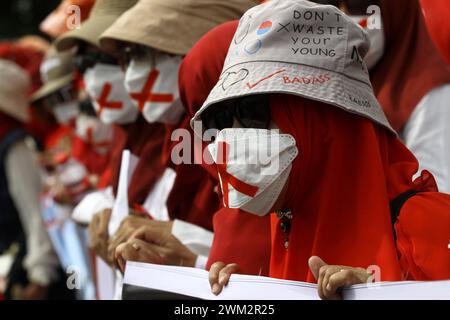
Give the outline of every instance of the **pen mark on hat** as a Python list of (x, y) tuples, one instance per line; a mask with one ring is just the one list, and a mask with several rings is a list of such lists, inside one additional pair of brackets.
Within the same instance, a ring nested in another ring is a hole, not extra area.
[(249, 55), (252, 55), (258, 53), (261, 48), (262, 48), (263, 44), (261, 40), (258, 39), (254, 41), (249, 43), (244, 47), (244, 51)]
[(280, 23), (277, 23), (281, 26), (280, 27), (277, 31), (277, 33), (283, 30), (289, 33), (290, 32), (288, 28), (288, 27), (291, 23), (290, 22), (284, 25)]
[[(238, 29), (234, 38), (234, 43), (237, 45), (241, 43), (247, 36), (248, 35), (251, 24), (252, 16), (250, 15), (247, 17), (239, 23)], [(241, 24), (243, 25), (245, 22), (246, 24), (244, 27), (240, 28)]]
[(286, 69), (282, 69), (263, 78), (253, 84), (250, 84), (248, 81), (247, 84), (246, 84), (249, 89), (253, 89), (254, 88), (264, 81), (265, 81), (273, 77), (278, 74), (282, 73), (286, 71)]
[(228, 90), (230, 87), (246, 79), (249, 74), (249, 70), (244, 68), (238, 71), (234, 72), (227, 72), (223, 74), (221, 78), (222, 82), (220, 86), (221, 86), (224, 91)]

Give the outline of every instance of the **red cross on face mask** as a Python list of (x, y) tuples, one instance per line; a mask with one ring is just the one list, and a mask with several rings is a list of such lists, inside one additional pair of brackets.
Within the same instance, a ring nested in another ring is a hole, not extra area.
[(112, 141), (106, 140), (96, 142), (94, 139), (93, 133), (93, 129), (94, 128), (90, 127), (88, 129), (87, 127), (86, 135), (87, 143), (91, 145), (95, 148), (101, 148), (110, 146), (111, 142)]
[(229, 207), (229, 183), (237, 191), (251, 197), (255, 196), (259, 189), (258, 187), (248, 184), (240, 180), (227, 172), (227, 167), (228, 155), (229, 151), (228, 149), (229, 145), (223, 141), (218, 142), (217, 160), (217, 164), (218, 172), (220, 176), (222, 184), (222, 190), (225, 207)]
[(152, 91), (158, 77), (160, 73), (158, 69), (153, 69), (149, 74), (148, 78), (140, 93), (130, 93), (131, 99), (138, 101), (138, 107), (141, 112), (144, 110), (145, 104), (146, 102), (165, 103), (172, 103), (174, 100), (174, 94), (163, 94), (153, 93)]
[(100, 108), (98, 112), (99, 117), (101, 115), (104, 109), (122, 109), (123, 105), (123, 103), (119, 101), (109, 101), (107, 100), (109, 96), (112, 89), (112, 85), (109, 83), (105, 83), (102, 89), (102, 91), (99, 98), (97, 100), (98, 105), (99, 104)]

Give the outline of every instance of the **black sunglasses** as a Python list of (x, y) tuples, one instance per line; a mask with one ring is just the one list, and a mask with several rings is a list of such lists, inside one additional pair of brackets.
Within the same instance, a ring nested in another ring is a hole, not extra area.
[(96, 63), (100, 63), (112, 65), (118, 65), (117, 59), (113, 56), (101, 51), (93, 52), (79, 52), (75, 55), (75, 64), (76, 68), (80, 73), (84, 74), (86, 70), (93, 67)]
[(126, 68), (130, 63), (132, 59), (142, 58), (143, 57), (150, 56), (152, 51), (153, 50), (143, 45), (136, 44), (122, 43), (120, 44), (119, 45), (119, 60), (120, 64)]
[(86, 98), (80, 101), (79, 102), (79, 108), (80, 112), (86, 115), (95, 117), (97, 114), (92, 103), (90, 98)]
[(233, 127), (234, 119), (236, 119), (244, 128), (267, 129), (269, 128), (271, 118), (269, 102), (266, 95), (254, 95), (231, 100), (214, 105), (201, 114), (201, 118), (204, 126), (208, 129), (214, 129), (221, 130)]
[(76, 99), (77, 95), (77, 91), (73, 83), (71, 83), (51, 93), (45, 97), (43, 98), (46, 104), (50, 106), (50, 107)]

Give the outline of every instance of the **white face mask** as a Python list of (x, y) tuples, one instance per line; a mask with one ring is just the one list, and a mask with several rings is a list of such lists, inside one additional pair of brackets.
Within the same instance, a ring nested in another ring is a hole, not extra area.
[(55, 118), (58, 123), (60, 124), (64, 124), (64, 125), (68, 124), (73, 120), (74, 120), (79, 113), (78, 101), (69, 101), (67, 102), (61, 103), (54, 106), (52, 110)]
[(72, 158), (66, 162), (58, 167), (59, 178), (62, 184), (68, 187), (72, 186), (78, 183), (88, 176), (88, 172), (84, 165)]
[[(350, 16), (355, 22), (361, 25), (368, 34), (370, 41), (370, 47), (369, 51), (365, 57), (364, 60), (369, 70), (376, 66), (383, 56), (385, 51), (385, 37), (382, 19), (380, 13), (376, 13), (371, 16)], [(379, 28), (368, 29), (367, 25), (368, 18), (372, 19), (376, 19), (380, 23)]]
[(177, 124), (184, 112), (184, 109), (179, 98), (178, 79), (178, 75), (180, 64), (182, 60), (182, 56), (172, 56), (157, 52), (153, 52), (145, 57), (137, 59), (132, 59), (127, 69), (125, 77), (125, 86), (136, 107), (142, 112), (145, 119), (150, 123), (158, 122), (172, 124)]
[(100, 119), (105, 123), (127, 124), (135, 121), (139, 113), (133, 105), (129, 96), (124, 87), (124, 74), (119, 66), (98, 63), (93, 67), (87, 70), (84, 75), (86, 90), (92, 100), (95, 109)]
[(80, 139), (93, 146), (96, 151), (100, 154), (104, 154), (108, 152), (112, 143), (113, 135), (113, 129), (111, 125), (106, 124), (102, 122), (96, 117), (95, 117), (82, 114), (77, 117), (76, 122), (76, 134)]
[(269, 214), (287, 182), (293, 161), (299, 155), (295, 140), (290, 134), (279, 134), (277, 130), (231, 128), (220, 131), (214, 142), (207, 147), (218, 167), (224, 202), (225, 206), (231, 208), (239, 208), (245, 211), (261, 216)]

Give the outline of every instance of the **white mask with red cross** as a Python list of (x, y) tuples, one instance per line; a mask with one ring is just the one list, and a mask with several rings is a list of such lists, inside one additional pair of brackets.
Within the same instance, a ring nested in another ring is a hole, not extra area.
[(101, 122), (97, 117), (81, 114), (76, 118), (76, 135), (82, 140), (93, 148), (97, 153), (101, 154), (105, 154), (109, 151), (112, 144), (113, 136), (113, 129), (111, 125)]
[(182, 60), (182, 56), (175, 56), (153, 51), (149, 54), (135, 59), (132, 59), (126, 71), (125, 80), (125, 86), (133, 102), (149, 123), (159, 122), (161, 123), (174, 124), (178, 123), (184, 112), (179, 96), (178, 79), (179, 68)]
[(107, 124), (115, 123), (121, 125), (131, 123), (136, 120), (139, 113), (134, 106), (124, 86), (124, 81), (125, 77), (124, 73), (119, 66), (99, 63), (98, 63), (84, 73), (84, 80), (87, 92), (92, 100), (96, 112), (101, 121)]
[(222, 190), (224, 205), (230, 208), (238, 208), (262, 217), (270, 212), (287, 182), (292, 166), (292, 162), (298, 156), (298, 151), (294, 137), (288, 134), (279, 134), (278, 130), (233, 128), (220, 131), (214, 142), (207, 147), (217, 165)]

